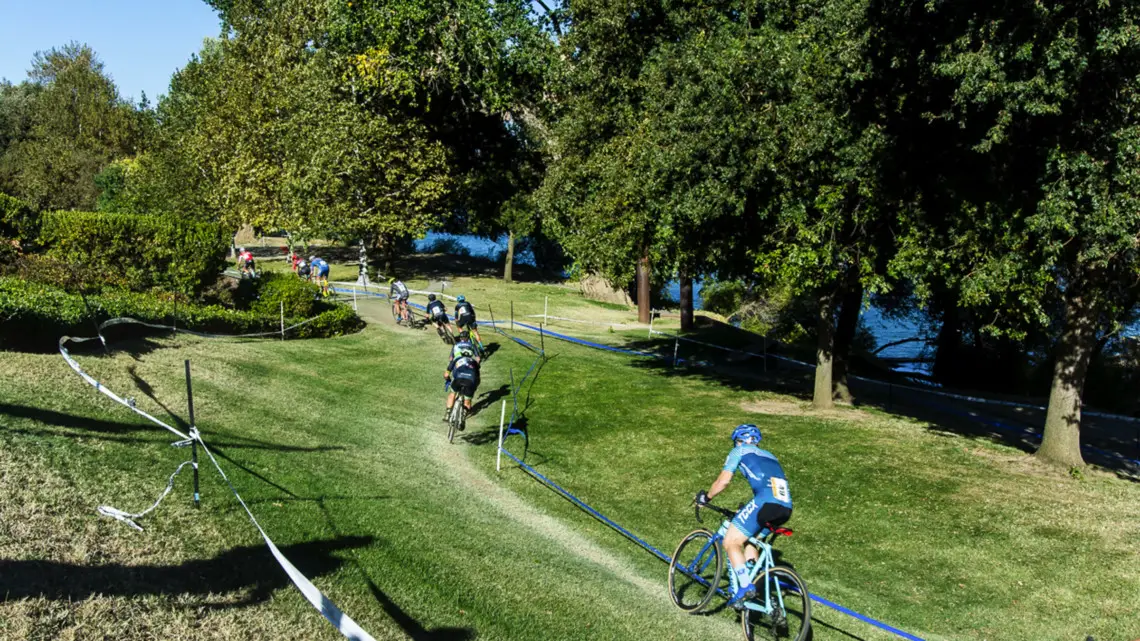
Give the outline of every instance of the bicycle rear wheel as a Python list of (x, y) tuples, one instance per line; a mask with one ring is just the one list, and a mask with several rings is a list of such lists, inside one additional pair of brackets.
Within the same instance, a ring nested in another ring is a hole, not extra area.
[(708, 530), (698, 529), (687, 535), (679, 544), (670, 562), (668, 577), (668, 584), (671, 597), (676, 606), (687, 612), (695, 613), (705, 608), (717, 592), (724, 566), (723, 553), (720, 544)]
[(756, 578), (755, 583), (760, 600), (765, 593), (765, 583), (768, 587), (773, 612), (769, 615), (748, 609), (742, 611), (741, 620), (744, 636), (747, 641), (773, 640), (788, 641), (804, 641), (810, 637), (811, 628), (810, 609), (810, 599), (805, 583), (791, 568), (778, 566), (767, 570)]
[(459, 421), (459, 409), (462, 405), (461, 399), (457, 398), (456, 401), (456, 405), (453, 405), (452, 409), (449, 415), (448, 442), (452, 444)]

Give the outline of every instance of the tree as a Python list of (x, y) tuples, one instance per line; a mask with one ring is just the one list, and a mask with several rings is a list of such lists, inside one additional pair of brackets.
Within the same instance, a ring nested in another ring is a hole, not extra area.
[[(145, 121), (130, 104), (121, 99), (116, 88), (91, 48), (74, 42), (59, 48), (36, 54), (28, 77), (38, 89), (5, 90), (8, 115), (16, 115), (16, 139), (10, 141), (3, 163), (12, 185), (12, 191), (38, 209), (93, 209), (98, 195), (94, 177), (113, 160), (138, 153), (144, 143)], [(29, 98), (30, 106), (18, 105)], [(31, 126), (27, 128), (29, 114)]]
[[(901, 83), (912, 96), (924, 90), (935, 97), (926, 116), (933, 130), (946, 121), (959, 132), (927, 140), (929, 154), (969, 149), (989, 192), (980, 198), (950, 198), (945, 217), (921, 207), (907, 221), (908, 234), (898, 264), (926, 286), (937, 278), (947, 278), (965, 306), (995, 308), (996, 314), (984, 329), (996, 334), (1021, 335), (1029, 325), (1048, 326), (1054, 309), (1062, 309), (1044, 438), (1037, 454), (1041, 459), (1065, 465), (1082, 465), (1079, 438), (1081, 390), (1098, 338), (1127, 316), (1135, 302), (1140, 256), (1140, 183), (1136, 179), (1140, 157), (1140, 38), (1132, 5), (1089, 1), (1069, 2), (950, 3), (908, 7), (886, 4), (881, 7), (883, 23), (907, 24), (909, 31), (898, 31), (893, 60), (926, 60)], [(942, 199), (949, 190), (929, 189), (923, 194)]]

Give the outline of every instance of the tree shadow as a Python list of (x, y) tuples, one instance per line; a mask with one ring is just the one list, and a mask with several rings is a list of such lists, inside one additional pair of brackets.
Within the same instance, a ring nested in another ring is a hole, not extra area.
[[(8, 600), (41, 597), (58, 601), (81, 601), (97, 596), (135, 597), (152, 595), (167, 596), (185, 595), (212, 597), (221, 594), (246, 592), (241, 599), (233, 603), (218, 603), (207, 606), (222, 609), (251, 606), (268, 601), (274, 591), (291, 586), (291, 582), (264, 544), (229, 549), (210, 559), (195, 559), (172, 565), (126, 565), (122, 564), (82, 565), (52, 561), (0, 559), (0, 592)], [(335, 572), (346, 562), (333, 553), (372, 545), (374, 536), (350, 536), (283, 546), (279, 549), (305, 575), (310, 578)]]
[(510, 394), (510, 385), (505, 383), (499, 387), (490, 391), (485, 392), (479, 396), (479, 400), (471, 407), (470, 415), (474, 415), (491, 406), (498, 401)]
[[(459, 277), (473, 277), (502, 278), (503, 263), (486, 258), (448, 254), (425, 254), (407, 254), (396, 261), (396, 269), (404, 280), (415, 279), (439, 281)], [(515, 282), (538, 283), (562, 282), (566, 279), (560, 274), (542, 271), (530, 265), (515, 264), (512, 277)]]

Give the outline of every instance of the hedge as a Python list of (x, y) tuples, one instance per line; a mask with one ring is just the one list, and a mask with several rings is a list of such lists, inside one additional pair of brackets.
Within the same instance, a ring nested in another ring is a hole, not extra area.
[[(0, 349), (31, 351), (50, 351), (55, 349), (61, 335), (92, 336), (98, 323), (114, 317), (128, 317), (150, 323), (171, 325), (202, 332), (224, 334), (241, 334), (280, 330), (280, 315), (233, 310), (221, 307), (179, 303), (176, 309), (172, 300), (158, 295), (128, 292), (109, 292), (85, 298), (53, 287), (12, 278), (0, 278)], [(290, 337), (315, 338), (342, 335), (359, 330), (364, 324), (349, 307), (338, 305), (316, 316), (315, 320), (291, 332)], [(154, 331), (134, 326), (115, 327), (116, 336), (123, 332), (137, 334)], [(286, 326), (301, 322), (304, 318), (286, 317)]]
[(48, 248), (49, 255), (66, 263), (101, 270), (112, 270), (123, 275), (129, 287), (135, 291), (159, 289), (193, 295), (197, 295), (216, 280), (224, 267), (228, 241), (219, 224), (197, 222), (168, 216), (109, 213), (74, 212), (47, 212), (41, 217), (40, 242)]

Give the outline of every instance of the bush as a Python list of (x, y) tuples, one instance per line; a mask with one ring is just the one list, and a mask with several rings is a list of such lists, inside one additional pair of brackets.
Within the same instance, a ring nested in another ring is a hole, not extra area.
[(121, 272), (133, 291), (160, 289), (195, 295), (213, 283), (224, 266), (228, 243), (219, 224), (195, 222), (166, 216), (144, 216), (127, 214), (76, 212), (53, 212), (42, 215), (40, 241), (48, 247), (50, 256), (66, 263), (102, 271)]
[[(215, 306), (193, 305), (179, 302), (176, 307), (171, 296), (128, 292), (112, 292), (85, 297), (48, 286), (12, 278), (0, 278), (0, 348), (34, 351), (49, 351), (55, 349), (62, 335), (92, 336), (98, 323), (114, 317), (128, 317), (145, 322), (168, 325), (209, 333), (238, 334), (277, 331), (280, 327), (279, 313), (261, 314), (249, 311), (238, 311)], [(358, 330), (363, 324), (352, 310), (344, 306), (337, 306), (317, 316), (316, 320), (295, 331), (292, 336), (309, 338), (341, 335)], [(137, 334), (147, 331), (140, 327), (122, 326), (115, 331)], [(304, 317), (286, 318), (286, 326), (304, 321)]]
[(38, 235), (38, 219), (31, 207), (22, 201), (0, 192), (0, 265), (6, 265), (14, 263), (22, 252), (26, 251), (32, 246)]
[(279, 273), (267, 272), (258, 279), (246, 281), (254, 284), (255, 290), (254, 299), (249, 305), (249, 309), (256, 313), (269, 315), (280, 314), (281, 304), (284, 303), (284, 312), (287, 317), (310, 318), (317, 310), (317, 298), (320, 293), (320, 287), (313, 283), (305, 281), (291, 273)]

